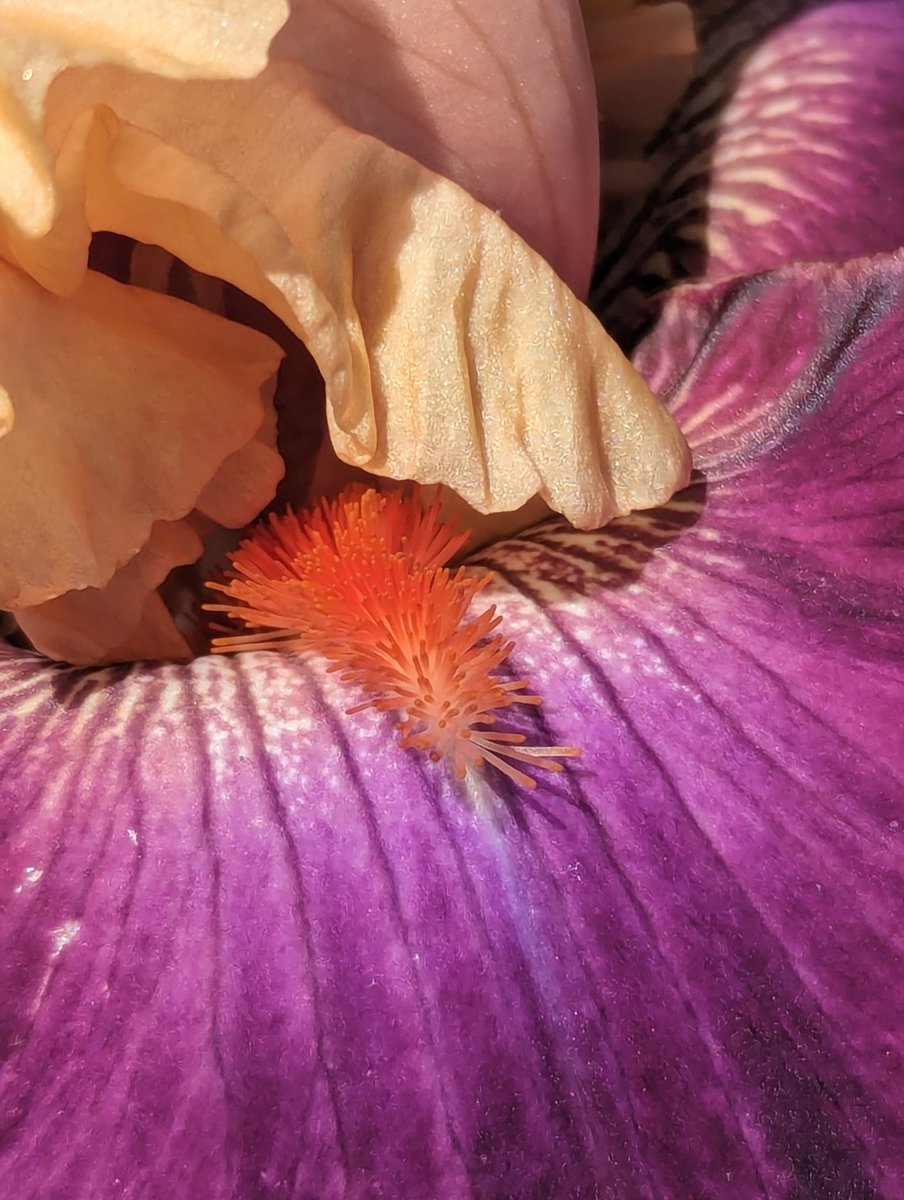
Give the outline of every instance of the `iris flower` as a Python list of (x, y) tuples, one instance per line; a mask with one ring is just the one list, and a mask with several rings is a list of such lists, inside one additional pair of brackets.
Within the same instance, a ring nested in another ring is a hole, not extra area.
[[(608, 229), (589, 293), (654, 391), (666, 400), (693, 449), (696, 476), (673, 499), (600, 527), (602, 491), (576, 474), (579, 454), (555, 471), (555, 455), (533, 491), (565, 515), (481, 549), (473, 561), (494, 571), (492, 597), (513, 640), (510, 669), (532, 680), (545, 699), (522, 727), (539, 741), (581, 747), (584, 755), (529, 792), (487, 773), (464, 786), (441, 766), (395, 744), (390, 719), (372, 712), (348, 716), (348, 688), (312, 662), (258, 653), (90, 669), (52, 665), (28, 649), (0, 648), (3, 905), (0, 1193), (17, 1197), (895, 1199), (904, 1195), (904, 881), (901, 876), (903, 7), (895, 1), (698, 0), (695, 73), (677, 106), (648, 142)], [(419, 275), (405, 271), (412, 230), (392, 221), (426, 220), (419, 261), (432, 245), (484, 250), (467, 295), (515, 296), (533, 342), (546, 314), (584, 321), (540, 259), (433, 168), (498, 210), (578, 291), (590, 266), (584, 35), (567, 5), (528, 6), (490, 30), (483, 8), (464, 4), (325, 6), (302, 40), (271, 49), (271, 66), (242, 83), (168, 81), (133, 69), (212, 73), (187, 49), (177, 71), (145, 36), (146, 61), (103, 50), (126, 66), (70, 66), (49, 90), (41, 134), (24, 160), (46, 184), (46, 222), (31, 229), (11, 200), (4, 255), (29, 327), (5, 355), (39, 398), (33, 427), (55, 456), (55, 499), (37, 479), (37, 449), (21, 456), (22, 503), (4, 500), (17, 569), (0, 579), (34, 641), (72, 661), (74, 629), (98, 660), (179, 632), (154, 586), (175, 561), (153, 544), (243, 523), (276, 484), (266, 380), (277, 367), (270, 341), (217, 317), (83, 274), (89, 234), (102, 229), (150, 242), (299, 322), (328, 387), (341, 394), (340, 348), (361, 346), (336, 301), (353, 285), (361, 313), (375, 288), (384, 298), (362, 355), (344, 362), (395, 379)], [(374, 410), (332, 403), (328, 430), (341, 460), (393, 477), (456, 487), (475, 508), (515, 507), (529, 497), (505, 411), (461, 443), (430, 439), (429, 408), (417, 409), (435, 458), (392, 459), (392, 400)], [(79, 442), (63, 398), (99, 363), (125, 364), (139, 410), (156, 369), (170, 424), (116, 425), (116, 405)], [(547, 396), (551, 440), (595, 344), (646, 414), (664, 461), (681, 470), (679, 446), (634, 377), (588, 325), (559, 364), (564, 392)], [(265, 157), (258, 139), (286, 149), (293, 114), (289, 46), (304, 45), (325, 113), (340, 112), (354, 136), (325, 122), (299, 157), (307, 166)], [(596, 66), (605, 74), (612, 13), (587, 5)], [(119, 464), (148, 467), (142, 509), (131, 509)], [(110, 632), (106, 587), (123, 588), (134, 615)], [(356, 159), (357, 188), (329, 190), (364, 146), (369, 175)], [(547, 71), (541, 121), (522, 81)], [(286, 237), (286, 213), (305, 209), (311, 236)], [(493, 370), (471, 306), (480, 377)], [(445, 374), (440, 355), (418, 365), (434, 389)], [(220, 389), (227, 435), (205, 416)], [(496, 179), (494, 144), (516, 146)], [(122, 335), (101, 350), (85, 344), (104, 330)], [(330, 230), (358, 238), (349, 259)]]

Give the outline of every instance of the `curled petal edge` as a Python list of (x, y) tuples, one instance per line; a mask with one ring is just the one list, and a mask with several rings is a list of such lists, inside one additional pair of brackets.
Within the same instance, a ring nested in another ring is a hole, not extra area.
[[(274, 63), (262, 79), (239, 85), (183, 85), (203, 92), (168, 104), (164, 83), (145, 96), (141, 84), (108, 69), (68, 74), (54, 91), (54, 120), (62, 130), (60, 160), (68, 162), (76, 212), (81, 204), (89, 225), (164, 246), (195, 269), (225, 279), (268, 306), (307, 345), (325, 379), (329, 436), (340, 459), (376, 475), (450, 487), (478, 512), (513, 511), (537, 496), (578, 527), (597, 527), (632, 509), (654, 506), (667, 498), (689, 478), (690, 455), (676, 424), (596, 320), (544, 261), (496, 216), (459, 188), (385, 145), (342, 124), (299, 86), (295, 73)], [(68, 286), (75, 268), (69, 238), (69, 257), (27, 247), (25, 265), (49, 285)], [(236, 162), (233, 145), (242, 118), (274, 131), (264, 148), (245, 138), (248, 151)], [(117, 108), (156, 130), (141, 129), (101, 107), (72, 120), (73, 109), (117, 90)], [(280, 137), (291, 138), (307, 129), (307, 143), (281, 155)], [(204, 128), (172, 111), (197, 113), (203, 99)]]

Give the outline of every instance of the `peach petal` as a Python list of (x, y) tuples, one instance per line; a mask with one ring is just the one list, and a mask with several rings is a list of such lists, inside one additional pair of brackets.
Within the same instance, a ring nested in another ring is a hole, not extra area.
[(686, 481), (690, 465), (686, 446), (673, 422), (593, 316), (541, 258), (495, 215), (454, 184), (383, 144), (343, 124), (311, 95), (299, 66), (275, 61), (259, 79), (239, 84), (153, 84), (110, 68), (66, 73), (51, 92), (51, 122), (64, 133), (78, 113), (108, 99), (138, 129), (102, 109), (89, 138), (83, 184), (89, 225), (163, 245), (193, 268), (229, 281), (268, 306), (309, 348), (325, 380), (330, 435), (340, 459), (378, 475), (448, 485), (478, 512), (518, 509), (537, 495), (579, 527), (595, 527), (628, 510), (659, 504)]
[(284, 466), (274, 447), (275, 423), (271, 408), (261, 430), (246, 446), (227, 458), (199, 495), (196, 510), (180, 522), (156, 522), (144, 547), (102, 588), (85, 588), (15, 613), (19, 624), (37, 650), (50, 657), (80, 666), (140, 659), (171, 660), (186, 659), (196, 649), (184, 634), (196, 616), (197, 595), (210, 568), (191, 573), (191, 597), (174, 597), (177, 619), (156, 592), (176, 567), (195, 564), (205, 551), (204, 539), (224, 526), (236, 529), (249, 523), (272, 498)]
[(303, 69), (310, 92), (342, 121), (414, 157), (431, 170), (452, 180), (494, 210), (546, 259), (580, 296), (586, 294), (598, 226), (599, 164), (594, 84), (577, 0), (520, 0), (516, 3), (489, 3), (485, 0), (323, 0), (315, 5), (294, 3), (292, 17), (274, 41), (271, 55)]
[(0, 206), (25, 235), (39, 238), (49, 230), (55, 211), (55, 192), (50, 160), (43, 142), (41, 121), (46, 92), (56, 75), (70, 65), (109, 61), (171, 77), (247, 77), (257, 74), (265, 65), (269, 42), (285, 20), (288, 11), (284, 0), (194, 0), (191, 4), (169, 0), (13, 0), (0, 1)]
[(201, 491), (195, 505), (198, 512), (217, 525), (234, 529), (242, 527), (252, 520), (273, 497), (283, 473), (283, 461), (276, 451), (272, 439), (259, 436), (239, 451), (225, 459), (212, 479)]
[(12, 267), (0, 263), (0, 382), (16, 417), (13, 428), (0, 442), (0, 605), (29, 608), (74, 589), (101, 587), (144, 546), (156, 521), (175, 521), (187, 515), (224, 460), (254, 439), (265, 415), (259, 389), (277, 368), (280, 351), (264, 336), (172, 299), (124, 286), (90, 271), (79, 291), (65, 301), (49, 294)]
[(191, 656), (190, 647), (155, 591), (175, 565), (196, 561), (204, 545), (189, 521), (156, 523), (144, 548), (103, 588), (90, 588), (69, 592), (43, 604), (15, 612), (19, 625), (35, 647), (46, 655), (78, 666), (148, 657), (159, 659), (184, 659)]

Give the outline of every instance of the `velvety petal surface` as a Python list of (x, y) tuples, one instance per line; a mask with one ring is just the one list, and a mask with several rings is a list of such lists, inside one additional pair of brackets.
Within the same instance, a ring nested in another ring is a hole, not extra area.
[(584, 757), (533, 793), (514, 793), (490, 776), (469, 790), (394, 745), (388, 721), (341, 713), (354, 698), (317, 667), (271, 654), (79, 674), (12, 652), (0, 664), (0, 785), (3, 857), (0, 1111), (5, 1119), (0, 1188), (28, 1200), (309, 1197), (681, 1200), (901, 1200), (904, 1147), (904, 909), (901, 703), (904, 684), (899, 343), (904, 304), (901, 263), (891, 259), (839, 268), (795, 270), (676, 293), (638, 359), (692, 430), (701, 478), (668, 506), (586, 535), (553, 523), (482, 555), (499, 573), (494, 596), (517, 643), (512, 665), (545, 694), (536, 740), (583, 745)]
[(51, 161), (43, 142), (41, 124), (46, 93), (55, 76), (71, 64), (111, 61), (173, 77), (245, 77), (259, 73), (265, 65), (269, 42), (288, 15), (285, 0), (198, 0), (175, 3), (171, 0), (1, 0), (0, 15), (0, 206), (25, 235), (38, 238), (49, 230), (56, 206)]
[(904, 48), (904, 8), (895, 0), (814, 4), (757, 0), (740, 8), (719, 1), (695, 4), (700, 45), (695, 77), (662, 131), (648, 146), (645, 166), (658, 183), (620, 227), (608, 230), (595, 275), (594, 296), (600, 312), (628, 320), (639, 296), (675, 279), (756, 271), (792, 261), (834, 260), (895, 249), (904, 242), (904, 101), (899, 66)]

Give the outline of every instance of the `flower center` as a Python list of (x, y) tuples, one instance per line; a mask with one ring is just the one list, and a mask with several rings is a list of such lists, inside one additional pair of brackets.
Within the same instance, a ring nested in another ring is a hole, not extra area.
[(426, 510), (414, 494), (381, 493), (355, 485), (304, 514), (271, 515), (230, 555), (231, 567), (223, 580), (208, 583), (229, 601), (205, 606), (254, 632), (223, 632), (213, 640), (217, 652), (272, 648), (321, 653), (344, 680), (359, 687), (369, 698), (347, 710), (352, 713), (368, 708), (399, 712), (400, 745), (426, 751), (435, 762), (448, 757), (458, 778), (488, 762), (524, 787), (535, 783), (517, 764), (529, 763), (555, 771), (563, 769), (557, 759), (580, 754), (576, 748), (527, 745), (524, 734), (492, 730), (499, 712), (515, 704), (540, 705), (525, 679), (505, 680), (498, 672), (514, 647), (498, 630), (501, 620), (493, 606), (468, 619), (473, 602), (491, 580), (491, 574), (448, 565), (470, 536), (441, 521), (438, 495)]

